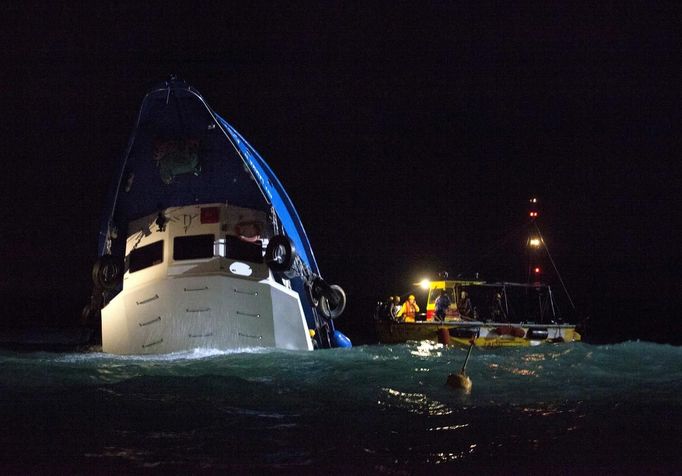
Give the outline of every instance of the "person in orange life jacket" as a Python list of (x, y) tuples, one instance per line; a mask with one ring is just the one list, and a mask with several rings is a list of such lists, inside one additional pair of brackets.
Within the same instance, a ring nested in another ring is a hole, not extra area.
[(404, 322), (415, 322), (415, 318), (420, 309), (416, 302), (414, 295), (410, 295), (408, 299), (402, 306), (398, 313), (398, 317), (403, 317)]
[(440, 294), (435, 302), (435, 315), (440, 321), (444, 321), (448, 309), (451, 303), (450, 299), (445, 289), (441, 289)]

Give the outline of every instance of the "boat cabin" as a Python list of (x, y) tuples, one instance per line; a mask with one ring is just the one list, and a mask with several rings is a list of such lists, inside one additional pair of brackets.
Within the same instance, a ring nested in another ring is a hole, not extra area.
[(507, 282), (491, 283), (483, 281), (456, 280), (434, 281), (430, 283), (426, 311), (427, 322), (435, 319), (436, 299), (440, 296), (442, 289), (446, 291), (451, 303), (446, 313), (445, 321), (519, 322), (528, 322), (543, 323), (558, 320), (558, 314), (550, 286), (539, 283), (528, 284)]
[(196, 275), (225, 274), (256, 281), (268, 278), (270, 271), (263, 258), (267, 237), (273, 236), (264, 212), (225, 204), (208, 204), (170, 208), (130, 223), (126, 246), (125, 273), (123, 277), (124, 289), (129, 290), (153, 281), (164, 278)]

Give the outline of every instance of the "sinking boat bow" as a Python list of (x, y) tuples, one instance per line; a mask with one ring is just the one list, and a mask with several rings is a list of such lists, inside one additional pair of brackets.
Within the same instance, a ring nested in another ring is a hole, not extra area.
[[(98, 260), (93, 271), (94, 289), (88, 312), (103, 309), (103, 344), (106, 350), (107, 332), (116, 327), (120, 343), (131, 337), (130, 332), (119, 330), (146, 326), (144, 316), (130, 317), (137, 314), (121, 303), (129, 291), (145, 286), (184, 279), (189, 269), (195, 279), (201, 270), (207, 279), (217, 273), (225, 274), (211, 285), (221, 287), (229, 280), (257, 280), (273, 292), (268, 308), (274, 320), (281, 304), (275, 294), (294, 295), (306, 324), (305, 338), (315, 334), (315, 345), (320, 347), (345, 346), (350, 342), (335, 329), (332, 320), (345, 308), (345, 293), (337, 286), (330, 286), (322, 279), (309, 241), (295, 207), (274, 172), (257, 152), (232, 126), (209, 107), (199, 92), (183, 81), (171, 79), (152, 89), (143, 100), (136, 124), (112, 186), (99, 237)], [(228, 326), (236, 311), (225, 304), (225, 298), (212, 295), (211, 300), (218, 299), (227, 314), (221, 318), (215, 310), (210, 327)], [(163, 311), (173, 313), (173, 306), (183, 304), (168, 297)], [(241, 262), (252, 271), (245, 277), (230, 267), (242, 270)], [(184, 247), (198, 247), (187, 255), (177, 252)], [(178, 241), (192, 236), (195, 243)], [(156, 275), (144, 277), (155, 266)], [(147, 265), (136, 268), (131, 264), (141, 262)], [(134, 353), (133, 349), (126, 348), (124, 353)], [(117, 319), (122, 321), (116, 325), (109, 325)], [(277, 326), (273, 323), (270, 327), (273, 333)], [(231, 341), (226, 346), (238, 345)]]

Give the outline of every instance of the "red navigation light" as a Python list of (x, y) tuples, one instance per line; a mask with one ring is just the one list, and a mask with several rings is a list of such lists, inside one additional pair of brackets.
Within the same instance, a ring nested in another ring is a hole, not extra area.
[(201, 209), (201, 213), (200, 218), (201, 224), (218, 223), (219, 221), (219, 207), (205, 207)]
[(535, 267), (534, 270), (533, 270), (535, 274), (540, 274), (541, 272), (541, 268), (539, 267)]
[(536, 211), (531, 211), (529, 214), (530, 217), (533, 218), (537, 218), (538, 216), (538, 212)]

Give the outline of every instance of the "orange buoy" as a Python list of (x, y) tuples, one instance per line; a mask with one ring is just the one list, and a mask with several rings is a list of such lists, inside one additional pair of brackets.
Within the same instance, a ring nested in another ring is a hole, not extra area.
[(470, 378), (464, 373), (460, 373), (456, 374), (451, 374), (448, 376), (447, 383), (450, 387), (461, 389), (466, 393), (470, 393), (472, 386), (472, 382)]
[(473, 339), (470, 345), (463, 365), (460, 373), (456, 374), (449, 374), (447, 380), (447, 384), (453, 388), (462, 389), (466, 393), (470, 393), (472, 386), (472, 382), (470, 378), (466, 375), (466, 367), (474, 345)]

